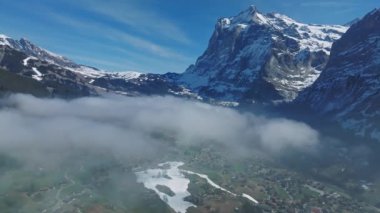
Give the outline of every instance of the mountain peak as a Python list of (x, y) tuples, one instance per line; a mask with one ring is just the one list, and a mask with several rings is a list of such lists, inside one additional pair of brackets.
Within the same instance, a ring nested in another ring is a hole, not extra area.
[(25, 38), (21, 38), (19, 41), (21, 45), (25, 48), (32, 49), (36, 48), (38, 47), (31, 42)]
[(256, 6), (255, 5), (251, 5), (244, 11), (242, 12), (248, 12), (252, 14), (256, 12), (259, 12)]
[(373, 22), (380, 22), (380, 7), (379, 9), (375, 9), (370, 12), (366, 15), (364, 17), (362, 20), (371, 20)]
[(33, 43), (26, 38), (22, 37), (21, 39), (20, 37), (20, 42), (23, 43), (33, 45)]
[(352, 48), (357, 44), (363, 42), (363, 38), (374, 39), (373, 35), (379, 35), (380, 33), (380, 9), (375, 9), (373, 10), (367, 14), (361, 19), (352, 25), (347, 32), (339, 41), (335, 42), (334, 46), (336, 50), (334, 51), (337, 53), (342, 53), (344, 49), (348, 49)]
[(252, 5), (250, 5), (247, 9), (243, 11), (233, 18), (236, 22), (249, 23), (255, 22), (260, 24), (266, 23), (268, 22), (265, 16), (258, 10), (256, 6)]
[(0, 45), (4, 45), (9, 46), (11, 45), (8, 40), (11, 39), (9, 37), (3, 34), (0, 34)]
[(8, 39), (9, 37), (3, 34), (0, 34), (0, 38), (4, 38)]
[(240, 28), (244, 28), (249, 25), (253, 24), (257, 24), (261, 25), (268, 24), (269, 22), (266, 16), (259, 12), (256, 6), (252, 5), (250, 5), (247, 9), (239, 13), (238, 15), (226, 18), (222, 18), (218, 20), (218, 26), (220, 26), (223, 28), (227, 28), (229, 29), (230, 27), (234, 28), (237, 26)]
[[(378, 21), (380, 20), (380, 8), (377, 8), (373, 10), (367, 14), (362, 18), (356, 18), (349, 22), (345, 24), (344, 25), (344, 26), (349, 27), (353, 26), (354, 25), (360, 21), (364, 20), (365, 19), (371, 19), (371, 20), (373, 19)], [(376, 19), (376, 17), (379, 17), (379, 18)], [(374, 18), (375, 16), (375, 19)]]
[(19, 39), (21, 40), (19, 41), (29, 42), (30, 44), (30, 42), (27, 38), (23, 37)]
[(347, 28), (342, 26), (314, 25), (298, 22), (284, 15), (276, 13), (263, 14), (252, 4), (245, 10), (235, 16), (219, 19), (206, 51), (185, 73), (181, 78), (181, 82), (203, 97), (221, 99), (225, 101), (237, 101), (274, 102), (291, 101), (304, 89), (314, 83), (327, 62), (333, 42), (340, 38)]

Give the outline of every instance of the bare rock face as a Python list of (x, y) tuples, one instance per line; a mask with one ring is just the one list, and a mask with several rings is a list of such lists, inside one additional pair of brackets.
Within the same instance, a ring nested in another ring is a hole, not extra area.
[(313, 25), (300, 23), (286, 16), (277, 13), (265, 14), (261, 13), (252, 5), (246, 10), (233, 17), (219, 19), (216, 25), (208, 47), (202, 56), (198, 58), (197, 62), (189, 67), (178, 81), (203, 97), (227, 101), (270, 102), (281, 102), (294, 100), (300, 91), (311, 85), (317, 79), (327, 63), (332, 44), (348, 29), (343, 26)]
[(301, 93), (296, 102), (307, 106), (317, 112), (331, 115), (341, 123), (346, 129), (353, 130), (356, 134), (380, 140), (380, 10), (376, 9), (357, 22), (333, 45), (329, 62), (317, 81), (312, 86)]

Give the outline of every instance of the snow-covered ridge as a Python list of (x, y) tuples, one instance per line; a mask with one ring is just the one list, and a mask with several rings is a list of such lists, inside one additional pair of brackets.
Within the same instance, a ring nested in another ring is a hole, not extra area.
[(298, 40), (301, 45), (301, 51), (308, 48), (312, 51), (318, 51), (322, 50), (329, 54), (332, 45), (334, 41), (340, 38), (348, 29), (348, 27), (339, 25), (327, 25), (307, 24), (301, 23), (294, 20), (284, 15), (279, 14), (275, 13), (272, 18), (268, 17), (269, 22), (277, 29), (286, 32), (287, 29), (294, 29), (297, 33), (294, 35), (286, 35), (296, 40)]
[(128, 80), (139, 78), (142, 74), (142, 73), (134, 71), (111, 72), (100, 70), (94, 68), (81, 65), (77, 68), (73, 68), (67, 67), (67, 69), (80, 74), (86, 77), (91, 79), (95, 78), (104, 78), (104, 77), (108, 78), (112, 78)]
[(0, 35), (0, 45), (5, 45), (10, 46), (11, 45), (8, 40), (10, 38), (8, 36), (1, 34)]
[(89, 79), (90, 79), (90, 83), (94, 83), (95, 79), (101, 78), (120, 79), (126, 80), (126, 81), (138, 78), (143, 74), (139, 72), (133, 71), (112, 72), (102, 70), (98, 70), (98, 69), (86, 66), (81, 65), (78, 67), (74, 67), (76, 68), (70, 67), (64, 67), (67, 69), (73, 72), (78, 73)]
[(80, 74), (86, 77), (91, 79), (92, 78), (98, 78), (102, 77), (106, 75), (106, 72), (104, 71), (98, 70), (94, 68), (81, 65), (78, 67), (64, 67), (67, 69), (73, 72), (79, 73)]
[(340, 36), (348, 30), (348, 26), (334, 25), (329, 25), (307, 24), (301, 23), (285, 15), (274, 13), (263, 14), (259, 12), (255, 6), (250, 6), (248, 9), (240, 13), (236, 16), (220, 19), (219, 23), (224, 29), (233, 30), (237, 28), (242, 29), (248, 29), (250, 25), (266, 25), (271, 27), (276, 30), (283, 32), (287, 36), (299, 42), (301, 46), (300, 51), (307, 49), (311, 51), (324, 51), (329, 54), (332, 44), (335, 40), (340, 38)]
[[(134, 79), (139, 77), (143, 74), (135, 71), (115, 72), (109, 72), (86, 66), (82, 65), (79, 65), (63, 56), (60, 55), (39, 47), (35, 45), (29, 41), (23, 38), (19, 40), (15, 40), (5, 35), (0, 34), (0, 45), (4, 45), (16, 50), (20, 51), (26, 54), (28, 56), (23, 60), (23, 64), (26, 68), (29, 64), (30, 60), (36, 60), (45, 61), (76, 73), (78, 73), (89, 79), (100, 78), (104, 77), (122, 79), (129, 80)], [(42, 80), (43, 75), (38, 74), (35, 79)]]

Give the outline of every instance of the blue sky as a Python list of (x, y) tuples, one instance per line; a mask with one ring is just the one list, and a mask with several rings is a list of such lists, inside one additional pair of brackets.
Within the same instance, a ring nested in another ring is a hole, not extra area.
[(125, 71), (129, 70), (160, 73), (171, 72), (182, 72), (200, 56), (206, 48), (217, 18), (232, 16), (245, 9), (250, 5), (256, 5), (261, 12), (277, 12), (285, 14), (299, 21), (310, 23), (325, 24), (343, 24), (363, 15), (375, 8), (380, 6), (380, 0), (0, 0), (0, 33), (16, 38), (25, 37), (40, 46), (69, 58), (80, 63), (111, 71)]

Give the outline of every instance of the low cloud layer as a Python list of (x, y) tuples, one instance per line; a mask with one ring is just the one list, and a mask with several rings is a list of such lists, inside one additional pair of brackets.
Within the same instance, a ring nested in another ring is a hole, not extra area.
[(151, 136), (155, 134), (163, 134), (171, 137), (178, 145), (195, 145), (205, 143), (221, 143), (230, 147), (252, 145), (251, 148), (259, 147), (272, 152), (278, 152), (288, 147), (306, 149), (317, 144), (319, 136), (317, 132), (305, 124), (285, 119), (268, 119), (251, 114), (242, 114), (234, 110), (170, 97), (150, 97), (134, 98), (118, 97), (96, 98), (84, 98), (68, 101), (56, 99), (40, 99), (24, 95), (15, 95), (0, 101), (0, 150), (23, 149), (28, 152), (38, 149), (54, 149), (58, 150), (72, 146), (87, 148), (99, 148), (110, 149), (117, 154), (149, 156), (157, 153), (161, 146), (156, 137)]

